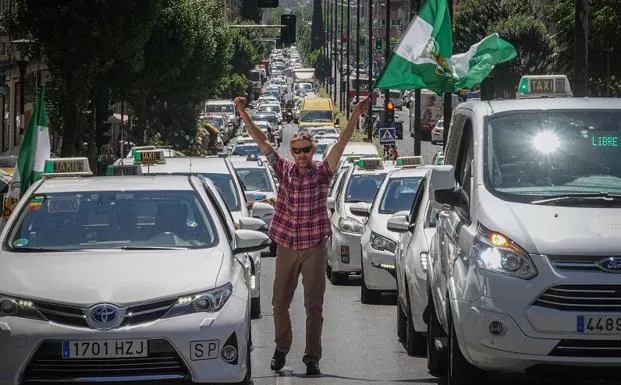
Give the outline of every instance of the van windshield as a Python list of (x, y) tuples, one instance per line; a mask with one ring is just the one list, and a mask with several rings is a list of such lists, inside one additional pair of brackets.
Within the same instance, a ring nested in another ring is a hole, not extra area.
[(490, 118), (486, 126), (484, 149), (484, 178), (487, 189), (510, 200), (531, 202), (539, 197), (544, 198), (581, 194), (604, 193), (617, 194), (621, 193), (621, 117), (621, 111), (593, 110), (569, 110), (565, 111), (522, 111)]
[(315, 122), (319, 121), (326, 122), (332, 122), (332, 112), (328, 110), (309, 110), (301, 112), (300, 122)]

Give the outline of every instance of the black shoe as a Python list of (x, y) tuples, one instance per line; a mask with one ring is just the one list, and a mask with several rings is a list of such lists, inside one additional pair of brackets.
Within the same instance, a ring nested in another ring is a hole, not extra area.
[(286, 353), (276, 350), (275, 351), (271, 361), (271, 369), (275, 371), (279, 371), (280, 370), (285, 366), (286, 360)]
[(313, 376), (320, 375), (321, 373), (319, 366), (317, 362), (312, 361), (307, 363), (306, 364), (306, 375)]

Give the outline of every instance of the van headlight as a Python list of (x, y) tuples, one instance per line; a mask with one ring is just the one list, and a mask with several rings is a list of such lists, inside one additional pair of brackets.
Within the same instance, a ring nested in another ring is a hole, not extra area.
[(0, 294), (0, 320), (4, 317), (9, 317), (28, 318), (32, 319), (43, 320), (43, 318), (32, 301), (11, 297), (6, 297)]
[(533, 262), (525, 250), (507, 237), (501, 234), (490, 230), (479, 224), (477, 237), (475, 237), (472, 249), (472, 257), (482, 269), (522, 279), (531, 279), (537, 275), (537, 270)]
[(362, 234), (363, 226), (361, 222), (356, 219), (350, 218), (346, 218), (340, 217), (338, 223), (338, 227), (340, 231), (358, 234)]
[(233, 285), (229, 282), (222, 286), (203, 292), (195, 294), (179, 297), (177, 301), (164, 317), (167, 318), (183, 315), (201, 312), (216, 312), (222, 309), (233, 293)]
[(396, 244), (395, 242), (388, 238), (374, 232), (371, 232), (370, 240), (372, 248), (379, 251), (387, 251), (393, 253), (395, 252)]

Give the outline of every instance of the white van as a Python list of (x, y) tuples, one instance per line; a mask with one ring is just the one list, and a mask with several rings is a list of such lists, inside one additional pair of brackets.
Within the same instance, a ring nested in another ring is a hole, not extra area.
[(450, 385), (480, 383), (488, 372), (521, 372), (540, 374), (553, 370), (568, 373), (574, 370), (597, 374), (621, 365), (619, 338), (621, 329), (621, 99), (591, 98), (547, 98), (465, 102), (454, 109), (452, 126), (446, 146), (445, 164), (453, 167), (453, 188), (436, 191), (433, 199), (444, 207), (439, 215), (428, 268), (428, 368), (433, 375), (447, 375)]

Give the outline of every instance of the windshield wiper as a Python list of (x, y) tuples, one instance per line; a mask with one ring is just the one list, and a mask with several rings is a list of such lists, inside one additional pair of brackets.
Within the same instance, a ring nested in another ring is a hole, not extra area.
[(552, 204), (560, 202), (571, 203), (583, 203), (592, 201), (597, 200), (601, 200), (607, 202), (613, 202), (621, 199), (621, 194), (613, 194), (606, 192), (600, 192), (598, 193), (580, 193), (563, 195), (555, 196), (549, 198), (532, 201), (529, 203), (536, 204)]
[(64, 249), (36, 247), (14, 247), (10, 250), (16, 252), (60, 252), (79, 251), (83, 249)]
[(185, 250), (189, 248), (185, 247), (162, 246), (123, 246), (118, 248), (118, 249), (127, 250)]

